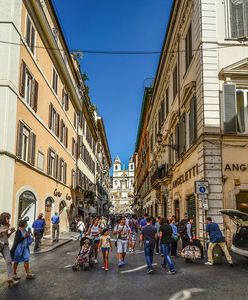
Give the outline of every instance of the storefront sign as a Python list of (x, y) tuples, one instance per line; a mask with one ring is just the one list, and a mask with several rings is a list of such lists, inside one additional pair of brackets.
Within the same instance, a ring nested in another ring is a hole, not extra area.
[(224, 170), (225, 171), (241, 171), (243, 172), (248, 171), (248, 164), (226, 164)]
[(173, 188), (174, 188), (180, 185), (194, 177), (198, 175), (198, 164), (197, 164), (191, 168), (184, 173), (184, 174), (179, 177), (174, 181), (173, 182)]

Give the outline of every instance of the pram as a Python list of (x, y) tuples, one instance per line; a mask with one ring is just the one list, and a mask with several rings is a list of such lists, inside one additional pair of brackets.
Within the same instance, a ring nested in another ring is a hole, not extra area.
[(77, 257), (76, 258), (74, 264), (72, 268), (74, 271), (78, 271), (79, 269), (84, 270), (89, 270), (91, 266), (92, 267), (94, 266), (93, 255), (93, 241), (91, 238), (87, 237), (83, 237), (80, 241), (80, 250)]

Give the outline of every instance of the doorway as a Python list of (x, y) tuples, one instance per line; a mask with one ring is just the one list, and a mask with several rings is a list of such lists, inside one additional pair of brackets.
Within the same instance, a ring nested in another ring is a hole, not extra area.
[(174, 214), (176, 218), (176, 221), (180, 221), (180, 209), (179, 200), (178, 199), (174, 201)]
[(32, 229), (32, 225), (35, 219), (36, 207), (36, 198), (34, 194), (30, 191), (25, 191), (20, 195), (19, 199), (18, 218), (18, 223), (19, 221), (19, 220), (26, 219), (28, 223), (28, 227)]

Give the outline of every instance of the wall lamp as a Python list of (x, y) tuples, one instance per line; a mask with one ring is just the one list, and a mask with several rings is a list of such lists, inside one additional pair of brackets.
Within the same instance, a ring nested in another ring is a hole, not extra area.
[(159, 133), (156, 135), (157, 141), (158, 143), (164, 147), (170, 147), (174, 150), (179, 150), (179, 145), (171, 144), (162, 144), (162, 137), (163, 137), (161, 133)]

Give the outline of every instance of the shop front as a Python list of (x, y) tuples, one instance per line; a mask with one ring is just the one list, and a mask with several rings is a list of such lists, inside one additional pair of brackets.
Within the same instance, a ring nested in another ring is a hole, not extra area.
[(31, 228), (33, 223), (35, 219), (36, 211), (36, 206), (37, 200), (34, 194), (34, 193), (29, 190), (25, 190), (27, 191), (22, 192), (20, 196), (19, 197), (18, 216), (17, 222), (18, 224), (19, 220), (26, 219), (28, 222), (28, 227), (30, 227)]

